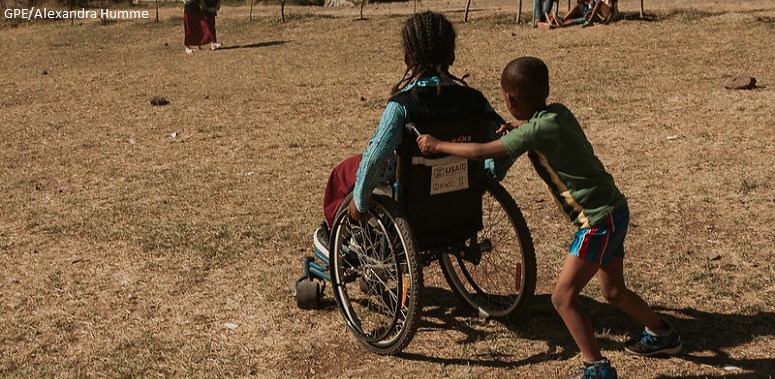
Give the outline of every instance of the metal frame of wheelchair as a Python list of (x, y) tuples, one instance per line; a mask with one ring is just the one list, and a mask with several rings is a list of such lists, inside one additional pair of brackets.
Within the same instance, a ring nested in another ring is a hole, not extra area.
[(519, 208), (509, 193), (494, 178), (486, 177), (483, 198), (483, 228), (477, 235), (458, 244), (438, 249), (420, 250), (408, 220), (395, 199), (386, 195), (375, 195), (368, 219), (362, 223), (351, 220), (346, 213), (352, 194), (345, 198), (332, 226), (329, 244), (330, 258), (316, 251), (314, 257), (306, 257), (304, 264), (304, 273), (295, 284), (297, 305), (301, 308), (317, 308), (327, 282), (331, 283), (337, 305), (348, 327), (363, 346), (378, 354), (398, 354), (408, 345), (415, 334), (422, 307), (423, 268), (438, 260), (446, 280), (457, 297), (481, 317), (512, 320), (523, 306), (533, 297), (536, 280), (535, 251), (528, 227)]

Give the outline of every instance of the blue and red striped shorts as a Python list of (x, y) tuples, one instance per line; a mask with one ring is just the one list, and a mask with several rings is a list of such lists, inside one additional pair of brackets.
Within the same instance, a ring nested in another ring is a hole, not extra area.
[(613, 257), (617, 257), (624, 258), (624, 242), (628, 227), (630, 216), (628, 205), (626, 202), (618, 207), (610, 214), (590, 227), (581, 229), (575, 233), (575, 237), (573, 242), (570, 247), (569, 253), (574, 256), (578, 257), (587, 261), (603, 265), (609, 263)]

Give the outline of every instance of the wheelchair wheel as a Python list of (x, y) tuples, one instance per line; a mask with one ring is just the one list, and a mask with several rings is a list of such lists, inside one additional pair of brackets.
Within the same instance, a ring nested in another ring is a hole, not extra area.
[(386, 196), (374, 195), (374, 205), (370, 211), (368, 220), (361, 223), (353, 221), (347, 216), (347, 206), (352, 199), (352, 194), (345, 199), (332, 227), (332, 242), (330, 266), (331, 283), (335, 299), (348, 327), (366, 348), (378, 354), (397, 354), (407, 346), (415, 334), (421, 309), (419, 294), (422, 283), (422, 274), (415, 249), (414, 239), (407, 220), (395, 201)]
[(322, 293), (321, 283), (316, 280), (310, 279), (306, 279), (298, 282), (296, 289), (296, 296), (297, 306), (301, 309), (317, 309), (320, 305), (320, 300)]
[(495, 180), (487, 177), (485, 181), (485, 192), (482, 199), (483, 221), (483, 228), (478, 234), (477, 239), (482, 251), (480, 260), (476, 263), (465, 259), (459, 254), (446, 253), (441, 255), (440, 260), (442, 271), (448, 283), (461, 300), (476, 311), (482, 317), (509, 319), (534, 296), (536, 281), (536, 261), (534, 248), (531, 236), (525, 220), (520, 210), (508, 192)]

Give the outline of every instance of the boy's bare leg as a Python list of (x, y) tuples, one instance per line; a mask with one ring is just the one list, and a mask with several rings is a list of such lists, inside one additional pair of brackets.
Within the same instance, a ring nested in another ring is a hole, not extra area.
[(578, 296), (589, 281), (598, 272), (599, 266), (595, 263), (586, 261), (577, 257), (568, 255), (565, 261), (552, 296), (552, 303), (564, 322), (584, 357), (587, 362), (596, 361), (603, 358), (596, 340), (591, 322), (581, 308)]
[(632, 291), (627, 288), (623, 276), (623, 258), (615, 257), (608, 264), (601, 266), (598, 275), (598, 279), (601, 286), (603, 296), (607, 301), (616, 306), (635, 320), (647, 327), (651, 329), (655, 329), (665, 327), (661, 319), (645, 302), (642, 298)]

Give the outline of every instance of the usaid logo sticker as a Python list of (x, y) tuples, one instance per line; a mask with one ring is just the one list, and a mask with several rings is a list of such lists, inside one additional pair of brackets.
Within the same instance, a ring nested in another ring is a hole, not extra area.
[(468, 163), (466, 158), (445, 159), (443, 163), (436, 164), (432, 166), (432, 173), (430, 194), (432, 195), (451, 192), (468, 189), (469, 188), (468, 177)]

